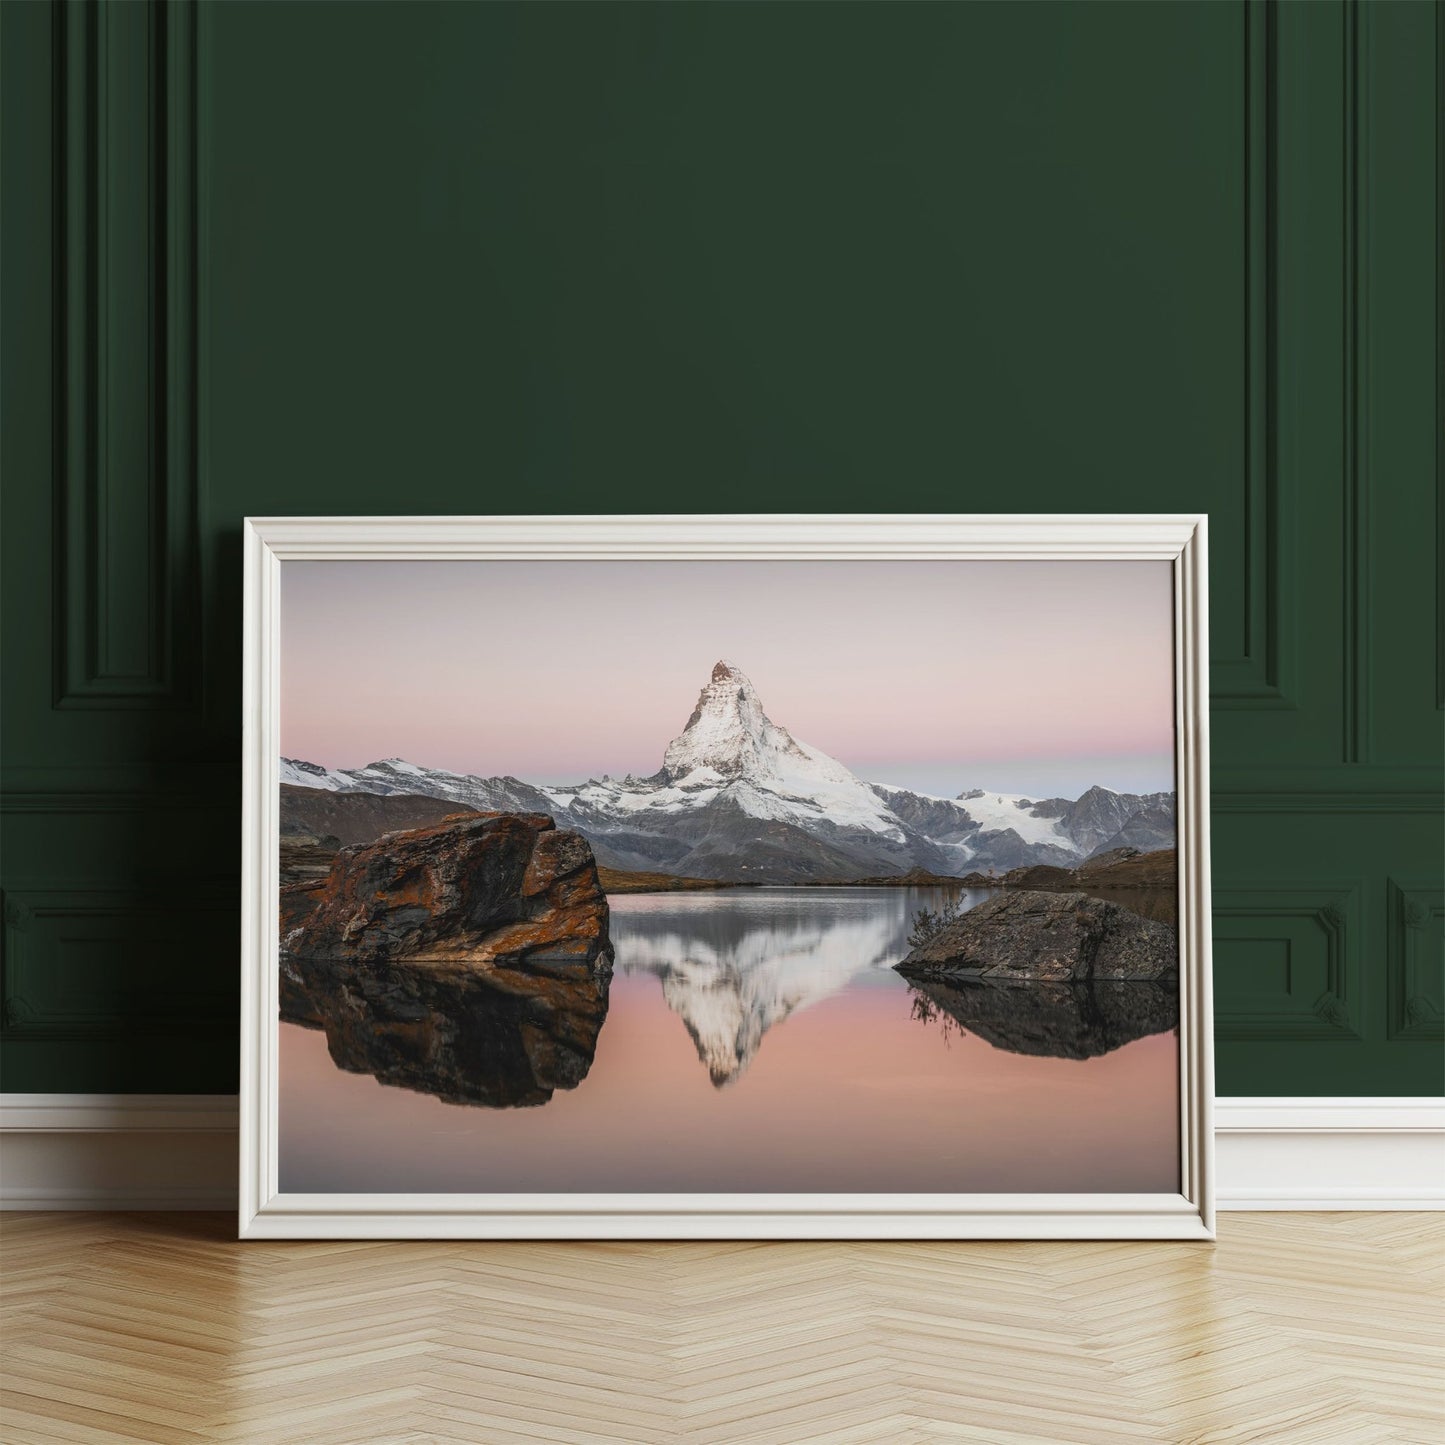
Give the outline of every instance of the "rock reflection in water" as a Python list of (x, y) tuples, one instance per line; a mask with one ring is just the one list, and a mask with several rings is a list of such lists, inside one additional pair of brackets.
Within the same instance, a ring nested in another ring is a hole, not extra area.
[(1013, 1053), (1080, 1060), (1101, 1056), (1137, 1039), (1178, 1027), (1178, 989), (1145, 982), (1103, 982), (1068, 984), (1033, 983), (1014, 985), (910, 979), (914, 1017), (949, 1032), (954, 1027), (973, 1034), (995, 1047)]
[(372, 1075), (381, 1083), (436, 1096), (446, 1102), (502, 1108), (545, 1104), (557, 1089), (574, 1089), (589, 1072), (608, 1005), (610, 966), (583, 963), (483, 969), (466, 963), (374, 960), (303, 960), (281, 955), (281, 1018), (325, 1031), (331, 1059), (343, 1070)]

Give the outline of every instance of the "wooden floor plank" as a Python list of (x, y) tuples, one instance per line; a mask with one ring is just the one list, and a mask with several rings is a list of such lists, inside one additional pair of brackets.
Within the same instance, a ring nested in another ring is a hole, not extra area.
[(667, 1243), (235, 1242), (232, 1216), (74, 1214), (0, 1215), (0, 1438), (9, 1445), (115, 1441), (410, 1445), (422, 1441), (724, 1445), (908, 1445), (964, 1439), (988, 1445), (1273, 1442), (1364, 1445), (1445, 1440), (1445, 1217), (1438, 1214), (1224, 1215), (1218, 1245), (1104, 1243)]

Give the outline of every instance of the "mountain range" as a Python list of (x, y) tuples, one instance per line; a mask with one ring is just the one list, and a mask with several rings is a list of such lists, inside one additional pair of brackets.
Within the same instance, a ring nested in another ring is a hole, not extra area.
[(343, 770), (283, 757), (280, 782), (312, 790), (441, 799), (484, 810), (549, 813), (560, 826), (583, 833), (603, 866), (735, 882), (796, 883), (904, 873), (918, 867), (941, 875), (1042, 863), (1066, 866), (1124, 845), (1148, 851), (1175, 844), (1174, 793), (1129, 794), (1094, 786), (1076, 799), (1027, 797), (975, 788), (948, 799), (866, 781), (770, 719), (749, 679), (729, 661), (717, 662), (683, 731), (667, 746), (660, 770), (647, 778), (605, 776), (570, 785), (537, 786), (510, 776), (478, 776), (425, 767), (397, 758)]

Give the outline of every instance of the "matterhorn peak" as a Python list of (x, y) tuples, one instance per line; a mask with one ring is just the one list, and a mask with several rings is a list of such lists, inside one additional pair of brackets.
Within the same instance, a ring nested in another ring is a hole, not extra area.
[(736, 665), (724, 659), (715, 664), (683, 732), (671, 741), (665, 754), (663, 772), (673, 782), (700, 769), (709, 769), (728, 779), (754, 772), (755, 754), (768, 733), (777, 732), (766, 715), (753, 685)]
[(695, 774), (700, 783), (711, 773), (715, 781), (743, 779), (755, 782), (798, 780), (803, 774), (832, 781), (855, 781), (844, 767), (822, 753), (798, 743), (787, 730), (771, 722), (751, 681), (735, 664), (723, 658), (716, 663), (683, 732), (668, 745), (661, 774), (674, 785)]

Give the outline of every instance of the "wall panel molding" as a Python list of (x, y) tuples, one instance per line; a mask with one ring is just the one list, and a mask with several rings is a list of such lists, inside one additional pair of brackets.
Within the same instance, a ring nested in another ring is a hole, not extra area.
[[(6, 472), (5, 885), (62, 894), (18, 942), (33, 1017), (6, 1039), (6, 1082), (30, 1088), (222, 1088), (231, 1077), (230, 943), (236, 883), (192, 911), (185, 891), (226, 871), (237, 816), (238, 522), (250, 510), (385, 511), (402, 481), (419, 511), (488, 511), (523, 491), (553, 510), (659, 511), (677, 505), (679, 477), (783, 510), (993, 508), (1010, 466), (1038, 509), (1209, 509), (1214, 515), (1213, 763), (1223, 1084), (1250, 1091), (1437, 1087), (1443, 1051), (1432, 950), (1445, 793), (1439, 742), (1445, 699), (1445, 245), (1444, 59), (1440, 6), (1244, 0), (1125, 16), (1109, 7), (923, 7), (901, 27), (855, 10), (837, 36), (841, 57), (885, 97), (859, 151), (854, 96), (780, 63), (810, 53), (812, 21), (668, 14), (655, 59), (619, 43), (627, 106), (597, 114), (588, 49), (535, 12), (441, 6), (419, 26), (385, 7), (343, 4), (355, 23), (297, 8), (64, 0), (5, 8)], [(965, 137), (1008, 115), (1009, 153), (981, 143), (965, 193), (938, 187)], [(740, 69), (770, 101), (755, 129), (711, 124)], [(851, 178), (779, 211), (798, 183), (779, 139)], [(1292, 949), (1295, 978), (1264, 998), (1243, 996), (1249, 954), (1270, 970)], [(858, 273), (897, 277), (908, 308), (864, 287), (845, 331), (838, 299)], [(592, 179), (608, 234), (583, 248), (568, 229)], [(1317, 919), (1339, 876), (1358, 894), (1342, 935)], [(1009, 60), (958, 94), (954, 51)], [(191, 943), (146, 910), (169, 889), (186, 913)], [(136, 988), (122, 998), (98, 956), (105, 931)], [(596, 39), (632, 23), (602, 7), (583, 28)], [(489, 56), (499, 84), (478, 99), (473, 55)], [(921, 228), (870, 225), (917, 202)], [(830, 286), (796, 287), (828, 257), (839, 264)], [(567, 176), (550, 196), (516, 177), (557, 173)], [(1006, 245), (979, 214), (1008, 217), (1018, 241)], [(205, 1023), (164, 1013), (172, 989)], [(531, 124), (538, 90), (552, 96), (547, 127)], [(880, 35), (910, 63), (880, 68)], [(385, 116), (374, 105), (378, 79), (399, 98)], [(696, 65), (692, 102), (674, 83)]]
[(55, 8), (55, 119), (59, 168), (56, 187), (56, 361), (54, 705), (60, 708), (171, 708), (189, 705), (196, 694), (200, 551), (197, 518), (195, 339), (197, 250), (194, 13), (190, 6), (153, 3), (122, 5), (72, 0)]
[(1445, 813), (1445, 777), (1439, 768), (1402, 766), (1364, 765), (1355, 768), (1329, 767), (1215, 768), (1212, 779), (1212, 808), (1215, 813), (1342, 813), (1397, 814)]
[(233, 813), (240, 786), (239, 759), (231, 766), (207, 762), (147, 764), (21, 766), (0, 768), (0, 814), (16, 813), (136, 811), (143, 808), (165, 810), (180, 807), (224, 807)]
[(234, 779), (224, 778), (221, 784), (226, 792), (163, 792), (158, 790), (88, 789), (17, 791), (0, 793), (0, 815), (149, 815), (180, 811), (210, 811), (229, 818), (233, 811), (229, 796), (234, 790)]
[(1391, 1040), (1438, 1041), (1445, 1037), (1445, 885), (1438, 879), (1399, 881), (1391, 877), (1387, 882), (1388, 1021), (1387, 1034)]
[(1358, 1040), (1362, 1037), (1359, 956), (1362, 887), (1358, 882), (1310, 883), (1273, 882), (1241, 887), (1215, 886), (1213, 928), (1216, 984), (1215, 1029), (1217, 1039), (1237, 1041)]
[(1281, 503), (1275, 420), (1277, 406), (1275, 284), (1277, 249), (1275, 199), (1277, 156), (1277, 45), (1275, 0), (1252, 4), (1242, 4), (1245, 119), (1242, 169), (1244, 177), (1244, 452), (1241, 460), (1244, 489), (1241, 583), (1244, 627), (1237, 650), (1211, 659), (1211, 707), (1226, 709), (1294, 709), (1288, 580), (1293, 571), (1288, 549), (1290, 537)]
[(1348, 0), (1341, 6), (1343, 66), (1341, 85), (1343, 100), (1342, 170), (1344, 261), (1342, 284), (1342, 311), (1344, 384), (1341, 408), (1343, 481), (1343, 561), (1341, 594), (1343, 653), (1343, 761), (1348, 764), (1368, 763), (1371, 756), (1371, 583), (1369, 453), (1369, 401), (1371, 332), (1369, 303), (1370, 185), (1368, 125), (1370, 121), (1369, 42), (1370, 6)]
[(235, 932), (235, 902), (232, 889), (188, 883), (180, 900), (156, 887), (65, 883), (7, 888), (3, 890), (3, 952), (0, 956), (0, 1037), (9, 1043), (87, 1039), (123, 1039), (132, 1034), (178, 1029), (188, 1021), (227, 1019), (235, 1008), (235, 985), (230, 969), (222, 973), (205, 963)]
[(1434, 494), (1435, 523), (1434, 582), (1435, 604), (1435, 685), (1437, 711), (1445, 712), (1445, 446), (1442, 442), (1442, 431), (1445, 427), (1445, 143), (1439, 138), (1445, 134), (1445, 24), (1442, 20), (1442, 6), (1433, 7), (1433, 50), (1435, 57), (1434, 122), (1435, 148), (1435, 312), (1434, 321), (1435, 361)]

